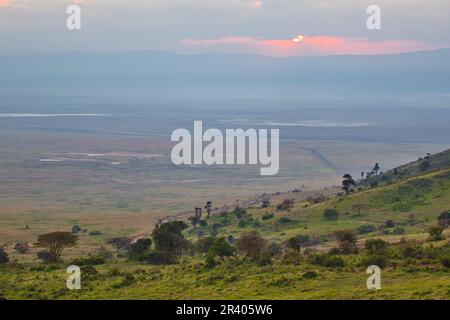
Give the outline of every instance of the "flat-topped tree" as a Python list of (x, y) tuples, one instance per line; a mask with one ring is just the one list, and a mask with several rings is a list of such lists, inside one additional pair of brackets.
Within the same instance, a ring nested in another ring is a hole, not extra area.
[(48, 254), (48, 258), (47, 263), (53, 263), (58, 262), (62, 253), (65, 248), (72, 247), (76, 245), (78, 241), (78, 236), (74, 235), (70, 232), (53, 232), (47, 234), (39, 235), (35, 246), (46, 249)]

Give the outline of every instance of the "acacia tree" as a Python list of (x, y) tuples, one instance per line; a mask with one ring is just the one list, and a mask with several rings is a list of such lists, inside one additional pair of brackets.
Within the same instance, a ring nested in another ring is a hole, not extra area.
[(72, 247), (76, 245), (78, 241), (78, 236), (74, 235), (70, 232), (53, 232), (47, 234), (39, 235), (35, 246), (46, 249), (48, 254), (48, 258), (47, 263), (53, 263), (58, 262), (62, 253), (65, 248)]
[(212, 210), (213, 208), (212, 203), (213, 202), (209, 201), (205, 204), (207, 205), (203, 208), (206, 210), (207, 214), (207, 218), (209, 218)]
[(345, 174), (343, 177), (342, 186), (342, 190), (344, 190), (348, 194), (351, 188), (351, 187), (356, 185), (356, 183), (353, 178), (350, 174)]

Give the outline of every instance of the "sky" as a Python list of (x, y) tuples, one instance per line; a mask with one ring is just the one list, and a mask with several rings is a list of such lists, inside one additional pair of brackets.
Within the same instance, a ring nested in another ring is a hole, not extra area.
[[(70, 51), (106, 51), (161, 50), (179, 53), (202, 53), (206, 52), (247, 53), (275, 56), (333, 55), (338, 54), (381, 54), (450, 48), (450, 0), (270, 0), (66, 0), (0, 0), (0, 54), (40, 53)], [(67, 30), (66, 25), (66, 9), (72, 3), (81, 7), (81, 30)], [(369, 30), (366, 25), (367, 16), (366, 10), (369, 5), (378, 5), (381, 10), (381, 30)]]

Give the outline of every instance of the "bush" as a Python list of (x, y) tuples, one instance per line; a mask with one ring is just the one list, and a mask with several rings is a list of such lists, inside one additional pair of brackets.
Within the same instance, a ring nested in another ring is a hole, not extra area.
[(279, 219), (279, 223), (284, 224), (286, 224), (292, 222), (292, 220), (288, 217), (282, 217)]
[(448, 211), (442, 212), (438, 217), (438, 223), (444, 228), (448, 228), (446, 227), (450, 226), (450, 210)]
[(442, 240), (444, 239), (443, 235), (444, 227), (443, 227), (440, 225), (431, 225), (428, 230), (429, 236), (428, 241), (437, 241)]
[(272, 213), (267, 213), (262, 216), (262, 220), (269, 220), (273, 218), (274, 216), (274, 214)]
[(391, 228), (395, 227), (395, 224), (393, 220), (387, 220), (386, 222), (385, 220), (384, 227), (387, 228)]
[(294, 203), (294, 200), (290, 199), (284, 199), (283, 202), (277, 205), (276, 208), (279, 211), (285, 211), (289, 210), (293, 207)]
[(134, 258), (138, 257), (144, 253), (148, 250), (149, 250), (152, 244), (152, 240), (147, 238), (141, 238), (143, 239), (138, 239), (136, 242), (132, 243), (131, 247), (130, 252), (131, 257)]
[(198, 240), (195, 247), (196, 247), (197, 252), (202, 253), (207, 253), (214, 242), (215, 240), (215, 238), (211, 237), (205, 237)]
[(339, 214), (336, 209), (325, 209), (323, 213), (323, 217), (327, 220), (336, 220), (338, 218)]
[(385, 268), (387, 265), (387, 257), (382, 255), (370, 255), (363, 259), (362, 264), (365, 267), (372, 266), (370, 265), (375, 265), (381, 268)]
[(82, 231), (81, 227), (78, 225), (74, 225), (72, 228), (72, 233), (74, 234), (78, 233)]
[(236, 216), (239, 219), (246, 215), (246, 210), (242, 208), (238, 207), (236, 207), (233, 212)]
[(18, 253), (23, 254), (24, 254), (30, 251), (30, 248), (28, 244), (26, 243), (17, 243), (14, 248)]
[(5, 247), (0, 246), (0, 264), (4, 264), (8, 262), (9, 262), (9, 258), (7, 253), (4, 248)]
[(237, 251), (242, 254), (253, 260), (259, 259), (263, 250), (266, 245), (267, 241), (262, 237), (258, 231), (254, 230), (253, 231), (242, 233), (236, 244)]
[(90, 231), (89, 234), (91, 236), (98, 236), (102, 235), (101, 231), (97, 230), (92, 230), (94, 231)]
[(417, 243), (413, 241), (409, 241), (402, 239), (399, 246), (399, 251), (401, 255), (404, 259), (417, 258), (419, 258), (421, 253), (421, 249), (417, 244)]
[(366, 224), (361, 226), (357, 228), (357, 230), (359, 234), (367, 234), (373, 232), (375, 232), (377, 230), (375, 226), (374, 225)]
[(441, 256), (439, 260), (440, 260), (441, 264), (447, 268), (450, 268), (450, 254), (445, 254)]
[(384, 241), (381, 239), (369, 239), (365, 241), (365, 248), (370, 255), (384, 255), (387, 253), (388, 243)]
[(311, 263), (325, 267), (334, 268), (342, 267), (346, 266), (344, 261), (341, 257), (337, 256), (331, 255), (324, 253), (325, 254), (321, 254), (313, 255), (311, 258)]
[(234, 247), (227, 243), (226, 238), (222, 237), (215, 240), (210, 247), (208, 251), (208, 255), (210, 254), (221, 257), (230, 256), (234, 255), (235, 251)]
[(318, 273), (316, 271), (310, 270), (302, 274), (302, 278), (309, 279), (317, 278), (318, 277)]
[(80, 267), (82, 266), (86, 266), (90, 265), (91, 266), (104, 264), (106, 261), (106, 260), (103, 256), (97, 255), (98, 256), (94, 256), (83, 258), (78, 258), (73, 260), (70, 264), (71, 265), (75, 265)]
[(338, 242), (339, 247), (340, 251), (344, 254), (348, 254), (357, 253), (358, 249), (356, 243), (356, 236), (352, 230), (338, 230), (340, 231), (335, 231), (334, 234)]
[(85, 265), (80, 268), (80, 269), (82, 276), (90, 276), (94, 275), (98, 273), (97, 269), (93, 266), (91, 265)]
[(209, 226), (208, 225), (207, 221), (203, 219), (204, 220), (200, 220), (199, 223), (199, 224), (202, 228), (203, 227)]
[(38, 259), (42, 261), (42, 262), (46, 264), (49, 263), (50, 255), (48, 251), (46, 250), (41, 250), (36, 253)]
[(146, 263), (157, 265), (172, 264), (176, 262), (173, 255), (167, 253), (162, 251), (156, 250), (152, 250), (147, 253), (142, 255), (139, 257), (139, 261)]
[(396, 227), (393, 231), (393, 234), (397, 235), (401, 235), (405, 234), (405, 229), (400, 227)]

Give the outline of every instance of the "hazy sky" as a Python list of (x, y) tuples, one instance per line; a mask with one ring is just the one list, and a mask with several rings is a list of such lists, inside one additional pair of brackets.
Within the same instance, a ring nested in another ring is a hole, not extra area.
[[(263, 0), (80, 0), (76, 1), (54, 0), (0, 0), (0, 54), (50, 52), (76, 50), (97, 51), (158, 49), (182, 53), (203, 52), (246, 52), (280, 56), (334, 54), (374, 54), (450, 47), (450, 0), (444, 0)], [(69, 32), (66, 27), (66, 7), (77, 2), (82, 10), (82, 30)], [(366, 8), (373, 3), (381, 8), (382, 30), (371, 31), (366, 28)], [(302, 41), (294, 42), (294, 37), (302, 35)]]

